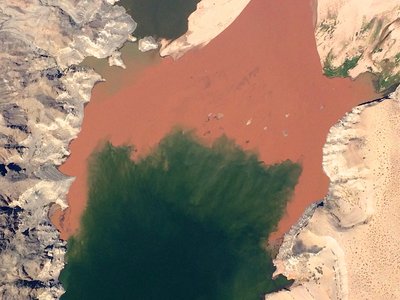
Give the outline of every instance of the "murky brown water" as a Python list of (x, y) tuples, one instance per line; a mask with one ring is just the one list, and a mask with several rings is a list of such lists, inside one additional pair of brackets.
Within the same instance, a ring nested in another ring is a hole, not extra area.
[[(328, 79), (323, 76), (315, 44), (313, 29), (313, 10), (309, 0), (253, 0), (230, 27), (202, 50), (194, 50), (175, 62), (170, 59), (162, 60), (147, 53), (145, 62), (139, 63), (136, 58), (129, 59), (128, 69), (107, 73), (111, 80), (95, 87), (91, 103), (87, 106), (82, 131), (77, 139), (71, 145), (72, 155), (61, 168), (64, 173), (77, 177), (69, 193), (70, 208), (62, 219), (59, 212), (52, 218), (66, 239), (79, 227), (79, 218), (85, 206), (86, 196), (86, 162), (93, 149), (106, 139), (110, 139), (114, 144), (133, 143), (138, 149), (137, 155), (143, 155), (176, 125), (197, 129), (197, 133), (208, 142), (225, 133), (247, 149), (254, 149), (266, 163), (275, 163), (287, 159), (301, 162), (303, 171), (294, 196), (288, 207), (286, 216), (281, 220), (278, 231), (271, 239), (279, 237), (299, 218), (306, 206), (312, 202), (323, 198), (327, 191), (328, 181), (322, 170), (322, 150), (329, 128), (347, 111), (359, 103), (376, 97), (368, 78), (353, 81), (346, 79)], [(209, 113), (218, 114), (221, 118), (208, 118)]]

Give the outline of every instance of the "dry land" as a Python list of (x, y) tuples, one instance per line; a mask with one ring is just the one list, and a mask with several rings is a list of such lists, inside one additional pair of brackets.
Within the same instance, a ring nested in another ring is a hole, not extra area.
[(331, 180), (329, 192), (323, 206), (318, 206), (312, 215), (304, 215), (304, 225), (299, 224), (299, 231), (294, 228), (286, 236), (275, 263), (278, 268), (276, 274), (284, 273), (288, 278), (297, 280), (290, 291), (285, 291), (266, 297), (271, 299), (399, 299), (400, 295), (398, 287), (400, 259), (398, 252), (400, 222), (400, 208), (398, 192), (398, 181), (400, 170), (398, 144), (400, 129), (399, 107), (398, 95), (393, 95), (392, 99), (356, 107), (331, 129), (324, 151), (324, 168)]

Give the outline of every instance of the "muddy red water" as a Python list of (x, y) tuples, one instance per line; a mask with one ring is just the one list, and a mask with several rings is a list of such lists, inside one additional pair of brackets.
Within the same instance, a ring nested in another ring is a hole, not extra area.
[(143, 155), (156, 145), (159, 140), (177, 124), (185, 128), (194, 128), (207, 143), (224, 133), (246, 149), (257, 151), (264, 163), (276, 163), (288, 159), (302, 163), (303, 172), (287, 211), (272, 239), (279, 237), (300, 217), (305, 208), (312, 202), (323, 198), (327, 191), (328, 181), (322, 170), (322, 148), (330, 127), (347, 111), (359, 103), (376, 97), (368, 80), (328, 79), (321, 74), (321, 67), (315, 44), (313, 28), (313, 11), (309, 0), (253, 0), (230, 27), (203, 49), (190, 52), (176, 62), (170, 59), (154, 59), (153, 65), (137, 70), (134, 61), (123, 74), (123, 79), (119, 80), (118, 88), (111, 94), (105, 94), (105, 90), (113, 84), (113, 80), (95, 87), (90, 105), (86, 108), (82, 130), (78, 138), (71, 145), (71, 156), (61, 168), (62, 172), (77, 177), (68, 196), (70, 207), (62, 217), (59, 212), (52, 218), (61, 231), (64, 239), (78, 230), (80, 216), (85, 207), (87, 189), (86, 184), (86, 163), (90, 154), (102, 141), (109, 139), (116, 145), (132, 142), (138, 149), (137, 155)]

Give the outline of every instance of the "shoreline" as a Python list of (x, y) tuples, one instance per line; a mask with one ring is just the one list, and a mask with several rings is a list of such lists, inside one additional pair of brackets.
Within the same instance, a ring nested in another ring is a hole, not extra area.
[[(324, 170), (332, 180), (323, 206), (315, 208), (312, 213), (303, 216), (305, 222), (300, 221), (285, 236), (285, 240), (274, 263), (277, 268), (275, 275), (282, 274), (295, 281), (290, 289), (267, 295), (265, 299), (291, 299), (301, 297), (305, 299), (361, 299), (383, 297), (390, 299), (399, 298), (396, 279), (397, 269), (390, 267), (399, 265), (399, 259), (396, 253), (398, 241), (397, 233), (400, 227), (397, 217), (400, 211), (397, 199), (396, 179), (399, 173), (399, 163), (396, 157), (397, 149), (394, 140), (400, 129), (400, 121), (398, 116), (399, 108), (398, 91), (389, 96), (359, 105), (346, 114), (339, 122), (332, 127), (324, 147)], [(389, 227), (384, 225), (388, 222), (392, 225)]]
[[(97, 86), (93, 91), (91, 104), (85, 108), (85, 118), (79, 138), (71, 144), (71, 156), (61, 168), (64, 173), (78, 177), (71, 187), (69, 198), (72, 207), (65, 217), (65, 228), (60, 228), (65, 239), (79, 227), (79, 216), (85, 207), (86, 179), (85, 161), (100, 142), (109, 139), (116, 145), (131, 143), (137, 147), (139, 156), (146, 153), (171, 129), (177, 125), (196, 130), (206, 142), (210, 142), (222, 134), (234, 139), (244, 148), (257, 151), (263, 161), (269, 164), (288, 159), (303, 163), (304, 169), (293, 199), (289, 204), (287, 213), (278, 226), (278, 231), (272, 238), (280, 236), (293, 225), (309, 203), (324, 197), (329, 181), (322, 171), (322, 146), (329, 128), (343, 113), (359, 103), (359, 99), (370, 100), (376, 95), (365, 77), (355, 81), (347, 79), (327, 79), (322, 75), (319, 57), (315, 48), (314, 29), (312, 22), (312, 8), (307, 1), (291, 1), (274, 6), (259, 0), (253, 0), (227, 29), (201, 50), (192, 50), (178, 60), (165, 59), (136, 73), (134, 82), (129, 81), (129, 67), (120, 88), (108, 98), (104, 98)], [(235, 56), (225, 55), (227, 45), (248, 45), (235, 49)], [(283, 19), (293, 20), (290, 25), (284, 25)], [(277, 27), (282, 31), (279, 36), (276, 32)], [(106, 90), (107, 81), (103, 85)]]
[[(0, 286), (0, 297), (6, 299), (57, 299), (65, 292), (58, 278), (65, 262), (66, 242), (61, 239), (59, 232), (49, 220), (49, 213), (57, 205), (64, 209), (67, 205), (65, 200), (72, 178), (60, 173), (57, 167), (63, 163), (69, 154), (69, 142), (76, 137), (82, 121), (84, 103), (89, 102), (92, 86), (102, 78), (92, 70), (77, 65), (89, 54), (100, 58), (112, 55), (123, 43), (135, 27), (134, 21), (119, 7), (98, 1), (86, 6), (86, 14), (76, 14), (77, 7), (66, 1), (59, 5), (47, 6), (37, 1), (21, 4), (17, 2), (10, 4), (0, 3), (0, 36), (1, 42), (0, 63), (6, 71), (0, 85), (3, 97), (0, 115), (1, 146), (0, 150), (2, 159), (0, 183), (2, 187), (0, 196), (1, 242), (0, 260), (2, 264), (0, 275), (2, 279)], [(117, 24), (118, 30), (114, 30), (107, 43), (93, 36), (109, 35), (109, 24)], [(96, 23), (90, 18), (97, 13), (101, 14), (103, 19)], [(87, 32), (93, 33), (87, 37)]]
[(173, 41), (162, 40), (161, 43), (160, 55), (163, 57), (170, 56), (176, 60), (192, 49), (204, 47), (234, 22), (236, 18), (240, 15), (245, 7), (249, 4), (250, 0), (221, 0), (217, 2), (213, 0), (203, 0), (197, 4), (197, 9), (188, 17), (188, 29), (185, 34)]
[(360, 73), (367, 72), (374, 75), (374, 87), (385, 96), (369, 101), (364, 101), (345, 114), (330, 130), (323, 149), (323, 168), (330, 180), (329, 189), (321, 206), (313, 210), (311, 214), (306, 212), (285, 236), (274, 263), (277, 268), (275, 275), (282, 274), (295, 281), (289, 289), (266, 295), (266, 299), (384, 299), (398, 299), (400, 295), (397, 282), (400, 261), (397, 254), (400, 210), (398, 202), (398, 180), (400, 172), (397, 141), (400, 130), (399, 107), (400, 94), (399, 81), (399, 62), (396, 48), (399, 38), (399, 28), (394, 26), (400, 7), (396, 1), (387, 2), (354, 0), (332, 1), (320, 0), (315, 37), (324, 73), (330, 77), (357, 77)]

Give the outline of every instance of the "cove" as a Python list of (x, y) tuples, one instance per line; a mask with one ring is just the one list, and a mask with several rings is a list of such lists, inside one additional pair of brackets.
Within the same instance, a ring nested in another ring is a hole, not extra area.
[(197, 4), (201, 0), (122, 0), (117, 3), (124, 7), (127, 11), (138, 24), (134, 34), (137, 38), (142, 38), (146, 36), (153, 36), (157, 38), (176, 39), (188, 31), (188, 18), (192, 12), (196, 11)]
[(68, 241), (67, 264), (61, 275), (61, 280), (66, 291), (61, 299), (132, 299), (145, 300), (162, 299), (229, 300), (258, 299), (266, 293), (286, 286), (290, 283), (283, 277), (273, 281), (271, 277), (274, 270), (270, 255), (265, 248), (265, 241), (276, 226), (294, 189), (301, 171), (300, 165), (287, 161), (267, 167), (254, 152), (245, 151), (223, 135), (210, 146), (203, 145), (191, 131), (175, 130), (162, 139), (157, 147), (149, 154), (134, 161), (130, 159), (134, 147), (128, 146), (115, 147), (108, 143), (92, 154), (89, 164), (89, 201), (82, 217), (80, 232)]

